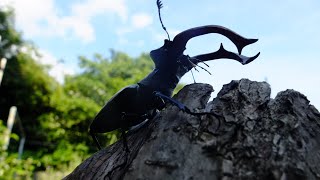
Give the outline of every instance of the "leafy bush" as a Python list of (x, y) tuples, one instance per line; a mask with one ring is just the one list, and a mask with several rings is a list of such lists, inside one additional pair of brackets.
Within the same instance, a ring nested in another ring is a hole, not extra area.
[[(7, 130), (6, 126), (3, 125), (3, 121), (1, 119), (0, 122), (0, 177), (4, 179), (15, 179), (19, 178), (24, 179), (32, 179), (32, 173), (39, 164), (39, 161), (35, 160), (32, 158), (23, 159), (19, 159), (17, 153), (10, 153), (6, 150), (4, 148), (4, 139), (5, 133)], [(11, 138), (18, 140), (17, 139), (18, 135), (14, 134), (11, 134)]]

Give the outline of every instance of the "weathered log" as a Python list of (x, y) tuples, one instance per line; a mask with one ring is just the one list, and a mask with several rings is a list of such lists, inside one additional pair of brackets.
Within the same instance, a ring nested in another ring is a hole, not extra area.
[(111, 146), (96, 153), (82, 163), (69, 175), (64, 179), (176, 179), (272, 179), (276, 180), (295, 179), (320, 179), (320, 114), (314, 106), (310, 105), (308, 99), (298, 91), (288, 90), (279, 93), (274, 100), (270, 98), (271, 87), (265, 82), (256, 82), (243, 79), (239, 81), (234, 81), (224, 86), (213, 101), (207, 103), (213, 90), (211, 86), (206, 84), (192, 84), (183, 88), (174, 98), (182, 102), (195, 112), (213, 112), (217, 115), (193, 116), (180, 111), (176, 107), (169, 105), (154, 118), (137, 131), (128, 137), (128, 145), (131, 153), (126, 153), (121, 140)]

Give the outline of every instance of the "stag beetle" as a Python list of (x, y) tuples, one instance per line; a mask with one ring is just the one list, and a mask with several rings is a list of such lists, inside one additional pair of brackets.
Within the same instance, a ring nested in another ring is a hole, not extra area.
[[(175, 36), (173, 40), (171, 41), (168, 33), (163, 25), (160, 14), (161, 2), (158, 0), (157, 3), (159, 12), (159, 16), (162, 27), (168, 34), (168, 39), (164, 40), (163, 46), (150, 52), (150, 56), (154, 63), (155, 67), (152, 72), (136, 84), (125, 87), (113, 96), (98, 113), (92, 122), (90, 126), (89, 132), (100, 150), (101, 147), (95, 135), (97, 133), (106, 133), (118, 129), (122, 129), (123, 140), (126, 151), (129, 151), (126, 141), (126, 130), (143, 122), (154, 117), (158, 111), (164, 108), (166, 102), (172, 103), (181, 110), (192, 115), (201, 114), (192, 112), (183, 104), (171, 98), (173, 91), (177, 85), (181, 77), (201, 62), (223, 58), (235, 60), (244, 65), (249, 63), (256, 59), (260, 53), (252, 57), (248, 57), (241, 55), (242, 49), (249, 44), (255, 43), (259, 39), (247, 39), (229, 29), (221, 26), (213, 25), (202, 26), (189, 29), (182, 32)], [(211, 33), (216, 33), (225, 36), (233, 42), (237, 48), (238, 54), (225, 50), (222, 44), (217, 52), (199, 55), (192, 57), (183, 54), (187, 43), (191, 38)]]
[[(258, 57), (260, 53), (252, 57), (248, 57), (241, 55), (241, 52), (244, 47), (257, 41), (257, 39), (247, 39), (224, 27), (213, 25), (208, 25), (189, 29), (176, 35), (172, 41), (166, 39), (163, 46), (150, 52), (150, 56), (155, 63), (155, 67), (152, 72), (139, 82), (137, 84), (128, 86), (124, 88), (117, 93), (110, 99), (96, 116), (91, 125), (89, 131), (100, 149), (102, 148), (97, 141), (94, 133), (106, 133), (120, 128), (127, 129), (140, 123), (147, 119), (151, 119), (155, 114), (156, 110), (161, 110), (164, 106), (165, 101), (175, 104), (179, 109), (189, 113), (191, 111), (182, 104), (170, 98), (181, 77), (194, 67), (198, 63), (206, 61), (224, 58), (236, 60), (237, 61), (244, 65), (249, 63)], [(204, 35), (211, 33), (217, 33), (225, 36), (233, 42), (238, 49), (238, 53), (235, 53), (225, 50), (222, 43), (218, 51), (211, 53), (199, 55), (192, 57), (183, 54), (186, 45), (189, 40), (197, 36)]]

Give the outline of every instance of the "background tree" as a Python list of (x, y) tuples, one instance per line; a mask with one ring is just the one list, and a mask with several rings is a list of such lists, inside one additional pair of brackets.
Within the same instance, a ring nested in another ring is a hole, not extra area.
[[(0, 22), (2, 28), (0, 32), (2, 44), (0, 54), (0, 58), (7, 58), (7, 65), (4, 74), (3, 80), (0, 89), (1, 98), (0, 101), (0, 119), (6, 119), (10, 106), (17, 106), (19, 113), (23, 119), (23, 123), (26, 128), (28, 138), (39, 141), (43, 141), (44, 140), (43, 136), (46, 132), (41, 132), (40, 123), (37, 118), (42, 114), (50, 111), (50, 95), (54, 92), (58, 85), (54, 79), (48, 75), (47, 68), (39, 63), (32, 57), (31, 52), (36, 50), (22, 39), (21, 34), (15, 31), (12, 16), (12, 11), (0, 11)], [(22, 48), (27, 49), (25, 52), (21, 51)]]

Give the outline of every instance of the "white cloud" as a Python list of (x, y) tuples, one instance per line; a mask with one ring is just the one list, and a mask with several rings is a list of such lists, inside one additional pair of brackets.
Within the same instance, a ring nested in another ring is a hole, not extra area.
[(62, 35), (67, 37), (68, 35), (73, 33), (84, 42), (87, 43), (91, 42), (95, 40), (95, 34), (93, 26), (92, 26), (88, 20), (78, 18), (77, 16), (72, 16), (74, 17), (66, 17), (64, 18), (59, 22), (61, 27), (64, 27), (64, 32), (63, 30)]
[(119, 28), (116, 30), (116, 34), (120, 37), (132, 32), (136, 30), (142, 29), (147, 27), (151, 25), (153, 21), (152, 16), (148, 14), (144, 13), (139, 13), (132, 15), (131, 20), (130, 18), (131, 24), (124, 27)]
[(94, 17), (104, 15), (115, 15), (121, 18), (121, 20), (126, 21), (127, 19), (127, 9), (124, 0), (119, 0), (115, 1), (109, 0), (87, 0), (80, 3), (73, 4), (70, 8), (72, 12), (68, 15), (61, 15), (60, 9), (56, 5), (54, 0), (5, 0), (0, 3), (0, 6), (11, 5), (15, 9), (17, 26), (22, 29), (26, 36), (26, 37), (31, 38), (37, 36), (57, 37), (71, 38), (80, 38), (84, 43), (92, 42), (95, 38), (94, 28), (91, 22)]
[(136, 46), (141, 47), (145, 44), (143, 40), (135, 41), (133, 43), (130, 41), (128, 39), (127, 35), (137, 30), (142, 31), (148, 30), (147, 31), (151, 30), (146, 28), (151, 25), (153, 23), (153, 19), (152, 16), (146, 13), (140, 13), (142, 12), (131, 15), (130, 24), (125, 27), (118, 28), (116, 31), (116, 33), (118, 37), (118, 44), (122, 45), (126, 45), (130, 44)]
[[(38, 54), (36, 55), (35, 53), (31, 53), (33, 54), (33, 58), (35, 59), (42, 64), (51, 66), (50, 67), (49, 71), (49, 75), (55, 78), (58, 82), (63, 83), (65, 75), (70, 75), (75, 74), (75, 72), (72, 68), (68, 67), (62, 63), (54, 56), (48, 51), (46, 50), (41, 49), (37, 52)], [(22, 51), (26, 51), (28, 50), (23, 48)]]
[(68, 67), (62, 63), (57, 60), (52, 54), (47, 51), (43, 50), (38, 51), (41, 55), (40, 61), (45, 64), (47, 64), (51, 66), (50, 71), (49, 69), (49, 74), (57, 80), (58, 82), (63, 83), (65, 74), (66, 75), (70, 75), (75, 74), (75, 73), (74, 69)]
[(127, 18), (127, 9), (123, 0), (116, 0), (118, 1), (110, 0), (88, 0), (78, 4), (74, 4), (71, 9), (72, 9), (72, 14), (77, 15), (77, 17), (83, 18), (87, 18), (91, 19), (95, 16), (103, 14), (107, 12), (112, 13), (114, 13), (119, 16), (122, 20), (126, 20)]
[(152, 16), (149, 15), (144, 13), (137, 13), (139, 14), (134, 14), (132, 17), (132, 25), (134, 29), (139, 29), (144, 28), (152, 24), (153, 21)]

